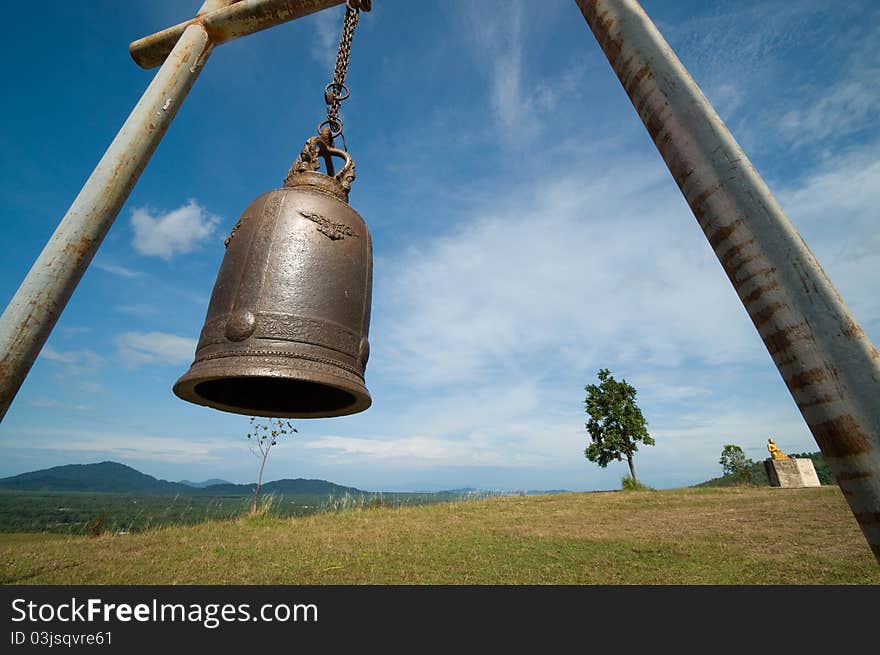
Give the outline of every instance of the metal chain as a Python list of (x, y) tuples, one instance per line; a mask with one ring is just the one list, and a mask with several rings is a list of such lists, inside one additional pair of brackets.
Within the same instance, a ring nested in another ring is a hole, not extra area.
[(325, 87), (325, 101), (327, 105), (327, 119), (319, 127), (319, 134), (322, 127), (328, 127), (333, 138), (342, 135), (343, 125), (339, 113), (341, 102), (349, 97), (349, 89), (344, 83), (349, 62), (351, 46), (354, 31), (358, 23), (359, 13), (358, 3), (347, 0), (343, 28), (336, 59), (333, 81)]

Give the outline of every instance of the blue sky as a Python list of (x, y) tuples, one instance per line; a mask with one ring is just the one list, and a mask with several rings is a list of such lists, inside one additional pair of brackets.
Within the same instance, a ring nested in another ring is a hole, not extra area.
[[(626, 463), (600, 468), (585, 459), (584, 388), (603, 366), (634, 384), (656, 445), (639, 450), (635, 466), (641, 480), (658, 489), (690, 485), (720, 474), (718, 459), (724, 443), (738, 443), (752, 459), (764, 459), (769, 436), (789, 453), (818, 450), (757, 333), (573, 0), (421, 2), (378, 0), (356, 32), (348, 78), (352, 96), (341, 109), (358, 175), (349, 200), (371, 229), (374, 246), (373, 316), (367, 382), (374, 406), (357, 416), (296, 421), (300, 435), (272, 451), (265, 478), (312, 477), (376, 491), (459, 487), (586, 490), (618, 488)], [(161, 478), (254, 480), (259, 463), (246, 446), (247, 418), (184, 403), (170, 389), (190, 364), (227, 234), (251, 199), (281, 184), (291, 162), (323, 117), (323, 86), (330, 80), (342, 15), (338, 7), (222, 46), (215, 51), (97, 254), (0, 427), (0, 477), (60, 464), (117, 460)], [(880, 6), (871, 1), (646, 1), (642, 3), (757, 167), (874, 343), (880, 342), (880, 133)], [(142, 71), (127, 55), (128, 42), (188, 18), (199, 2), (51, 2), (43, 13), (21, 4), (7, 8), (9, 31), (4, 41), (0, 199), (5, 225), (0, 247), (0, 303), (5, 306), (155, 71)]]

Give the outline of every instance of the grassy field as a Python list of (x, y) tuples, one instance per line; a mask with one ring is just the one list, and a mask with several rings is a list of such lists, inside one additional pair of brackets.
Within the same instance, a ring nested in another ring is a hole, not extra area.
[(711, 488), (632, 492), (609, 492), (503, 497), (412, 507), (351, 510), (294, 518), (258, 517), (159, 529), (137, 534), (93, 538), (56, 535), (0, 535), (0, 580), (7, 584), (790, 584), (880, 584), (880, 571), (838, 487), (801, 489), (757, 488)]
[[(190, 494), (159, 495), (155, 494), (65, 491), (14, 491), (0, 490), (0, 533), (51, 532), (72, 535), (89, 535), (88, 524), (99, 514), (105, 514), (104, 530), (108, 532), (137, 532), (170, 526), (191, 525), (212, 520), (231, 520), (248, 513), (252, 497), (240, 495), (219, 496)], [(261, 498), (268, 502), (272, 516), (283, 518), (333, 511), (340, 507), (376, 504), (391, 506), (419, 505), (459, 498), (463, 494), (367, 493), (355, 496), (347, 494), (341, 496), (268, 494)]]
[[(86, 535), (88, 523), (100, 513), (105, 513), (105, 529), (109, 532), (131, 532), (172, 525), (189, 525), (209, 520), (231, 519), (240, 515), (248, 508), (248, 499), (243, 497), (175, 496), (89, 492), (9, 491), (0, 491), (0, 532), (49, 532), (73, 535)], [(279, 503), (281, 509), (287, 504)]]

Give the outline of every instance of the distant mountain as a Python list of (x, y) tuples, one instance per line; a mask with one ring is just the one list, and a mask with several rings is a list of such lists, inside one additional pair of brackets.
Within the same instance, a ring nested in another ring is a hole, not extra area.
[[(324, 480), (299, 478), (297, 479), (285, 479), (269, 482), (262, 485), (261, 493), (266, 494), (270, 493), (292, 495), (357, 495), (370, 493), (355, 488), (338, 485)], [(246, 484), (239, 484), (226, 483), (222, 484), (212, 485), (197, 490), (199, 494), (222, 495), (249, 495), (253, 493), (256, 483)]]
[(214, 485), (220, 485), (233, 484), (225, 480), (214, 478), (216, 479), (210, 479), (200, 482), (195, 482), (187, 480), (180, 480), (179, 483), (190, 487), (198, 488), (202, 488)]
[[(107, 461), (94, 464), (59, 466), (0, 479), (0, 490), (39, 491), (73, 491), (160, 494), (245, 496), (253, 493), (255, 483), (238, 485), (222, 481), (209, 480), (205, 482), (206, 486), (192, 486), (197, 483), (180, 483), (161, 480), (120, 463)], [(331, 495), (335, 496), (369, 494), (364, 491), (351, 487), (346, 487), (322, 480), (300, 478), (274, 481), (263, 484), (262, 493), (272, 493), (290, 495)]]
[(158, 479), (116, 462), (107, 461), (99, 463), (82, 465), (76, 464), (60, 466), (26, 473), (6, 478), (0, 479), (0, 489), (38, 491), (85, 491), (108, 492), (153, 493), (163, 494), (192, 492), (192, 488), (176, 483)]

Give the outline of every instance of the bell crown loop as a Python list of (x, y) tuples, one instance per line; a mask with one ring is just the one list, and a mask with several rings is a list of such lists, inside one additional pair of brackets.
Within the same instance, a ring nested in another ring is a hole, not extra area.
[[(347, 151), (332, 147), (326, 140), (324, 135), (317, 135), (309, 138), (305, 143), (299, 155), (290, 168), (283, 185), (286, 189), (299, 186), (308, 186), (327, 193), (347, 202), (351, 185), (355, 178), (355, 167), (353, 159)], [(331, 157), (343, 158), (345, 163), (339, 171), (335, 173)], [(319, 172), (320, 158), (324, 158), (327, 174)]]

